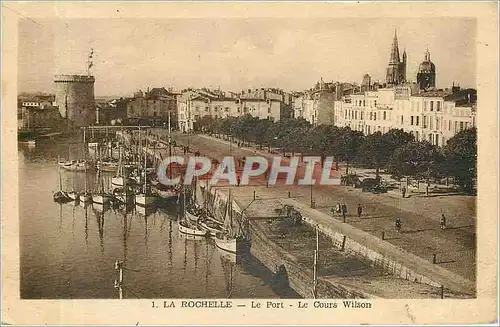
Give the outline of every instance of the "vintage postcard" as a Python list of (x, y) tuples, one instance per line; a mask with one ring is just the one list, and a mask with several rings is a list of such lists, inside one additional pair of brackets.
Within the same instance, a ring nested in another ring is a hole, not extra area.
[(489, 323), (497, 322), (498, 170), (498, 2), (383, 3), (120, 2), (2, 2), (2, 324), (241, 325), (426, 324)]

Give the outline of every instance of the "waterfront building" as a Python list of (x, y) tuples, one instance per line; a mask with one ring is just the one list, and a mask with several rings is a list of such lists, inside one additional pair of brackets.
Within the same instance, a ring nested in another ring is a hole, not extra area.
[(409, 84), (391, 88), (387, 88), (350, 95), (335, 103), (335, 125), (340, 127), (348, 126), (352, 129), (368, 134), (376, 132), (386, 133), (391, 129), (402, 129), (414, 135), (416, 140), (425, 140), (442, 147), (452, 137), (461, 130), (476, 126), (476, 91), (472, 89), (461, 90), (458, 86), (451, 89), (418, 92), (419, 84)]
[(176, 126), (177, 116), (177, 94), (163, 88), (154, 88), (145, 92), (139, 91), (135, 92), (133, 97), (126, 102), (126, 115), (129, 124), (162, 124), (168, 122), (169, 112), (172, 126)]
[(276, 93), (269, 92), (265, 89), (249, 90), (240, 94), (231, 93), (227, 95), (225, 92), (217, 91), (211, 91), (206, 89), (196, 90), (190, 89), (184, 91), (177, 97), (178, 119), (178, 126), (179, 130), (186, 132), (193, 129), (197, 120), (205, 116), (210, 116), (216, 118), (237, 117), (249, 114), (254, 117), (272, 119), (276, 121), (284, 118), (291, 117), (291, 97)]

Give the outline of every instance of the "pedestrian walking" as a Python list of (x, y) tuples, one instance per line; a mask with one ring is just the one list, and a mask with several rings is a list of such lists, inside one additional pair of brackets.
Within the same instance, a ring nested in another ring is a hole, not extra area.
[(241, 180), (240, 175), (237, 175), (237, 186), (241, 186), (240, 185)]
[(406, 188), (407, 187), (403, 186), (402, 191), (402, 197), (405, 198), (406, 192)]
[(400, 233), (402, 228), (402, 222), (400, 218), (398, 217), (397, 216), (395, 223), (395, 227), (397, 232)]
[(440, 222), (440, 227), (443, 231), (446, 227), (446, 218), (444, 214), (442, 214)]
[(357, 211), (358, 217), (361, 217), (363, 210), (362, 206), (360, 205), (362, 204), (358, 204)]

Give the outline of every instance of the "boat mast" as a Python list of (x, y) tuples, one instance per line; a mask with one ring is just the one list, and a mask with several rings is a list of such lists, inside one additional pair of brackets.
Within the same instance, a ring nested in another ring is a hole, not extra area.
[(147, 134), (145, 140), (145, 145), (144, 162), (144, 183), (143, 190), (144, 194), (146, 194), (147, 184), (147, 155), (148, 145), (148, 141)]
[[(168, 135), (169, 153), (170, 158), (172, 155), (171, 135), (171, 113), (169, 109), (168, 114)], [(172, 169), (170, 164), (169, 166), (169, 177), (171, 180), (172, 176)]]
[(84, 180), (85, 190), (85, 194), (87, 194), (87, 171), (86, 152), (86, 129), (84, 126), (83, 131), (83, 143), (84, 161)]

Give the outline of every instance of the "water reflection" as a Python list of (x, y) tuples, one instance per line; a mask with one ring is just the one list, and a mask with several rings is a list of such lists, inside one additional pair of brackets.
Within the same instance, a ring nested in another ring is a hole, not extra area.
[[(179, 233), (177, 223), (178, 206), (174, 205), (168, 207), (160, 206), (151, 211), (133, 206), (112, 206), (69, 202), (65, 204), (53, 203), (52, 192), (59, 188), (58, 158), (77, 159), (81, 154), (76, 145), (68, 146), (71, 140), (67, 140), (67, 144), (56, 146), (50, 143), (38, 144), (34, 150), (19, 149), (19, 199), (31, 199), (19, 205), (20, 227), (20, 250), (21, 299), (70, 299), (117, 298), (118, 294), (112, 283), (117, 276), (114, 264), (117, 260), (124, 262), (124, 277), (123, 298), (195, 298), (246, 297), (275, 298), (281, 296), (262, 282), (266, 274), (258, 276), (235, 262), (229, 267), (210, 240), (202, 237), (192, 237)], [(61, 171), (62, 189), (84, 190), (85, 177), (91, 190), (95, 185), (95, 175)], [(104, 178), (106, 182), (112, 174), (105, 174)], [(265, 271), (259, 263), (253, 265)]]

